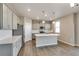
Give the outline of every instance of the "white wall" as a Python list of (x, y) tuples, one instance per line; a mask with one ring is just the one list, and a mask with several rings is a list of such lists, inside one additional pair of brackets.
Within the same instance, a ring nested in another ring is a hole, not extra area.
[(75, 39), (76, 43), (75, 41), (77, 47), (78, 45), (79, 47), (79, 13), (78, 13), (75, 15), (76, 17), (74, 21), (75, 21), (75, 26), (76, 24), (75, 29), (76, 34), (75, 32), (76, 39), (75, 37), (76, 41)]
[(25, 38), (25, 42), (31, 40), (32, 40), (32, 20), (25, 17), (24, 20), (24, 32)]
[(59, 41), (63, 41), (62, 42), (72, 45), (73, 47), (75, 42), (74, 37), (74, 15), (72, 14), (61, 18), (60, 25), (60, 30), (61, 34), (60, 32), (60, 37)]

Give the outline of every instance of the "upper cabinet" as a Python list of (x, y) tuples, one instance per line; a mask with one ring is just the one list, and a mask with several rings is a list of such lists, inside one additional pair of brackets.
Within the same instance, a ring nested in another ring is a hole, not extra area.
[(11, 11), (5, 4), (0, 4), (0, 29), (17, 29), (17, 18), (16, 14)]
[(12, 29), (12, 12), (7, 6), (3, 4), (3, 29)]
[(15, 13), (13, 13), (13, 29), (17, 29), (17, 19), (18, 19)]
[(8, 23), (7, 21), (8, 25), (8, 28), (11, 29), (12, 29), (12, 19), (13, 21), (12, 16), (12, 12), (8, 7), (8, 12), (7, 19)]
[(8, 18), (8, 16), (7, 18), (8, 14), (7, 10), (8, 12), (7, 8), (8, 9), (3, 3), (3, 20), (2, 18), (3, 22), (2, 21), (3, 25), (2, 23), (3, 27), (2, 25), (3, 29), (8, 29), (8, 22), (7, 24), (8, 20), (7, 22)]

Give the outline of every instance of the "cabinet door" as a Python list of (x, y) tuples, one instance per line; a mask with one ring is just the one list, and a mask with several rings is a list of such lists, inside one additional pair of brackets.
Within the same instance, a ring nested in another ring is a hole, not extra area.
[(17, 29), (17, 17), (13, 12), (13, 29)]
[(21, 37), (20, 39), (16, 39), (18, 40), (14, 43), (13, 44), (13, 56), (17, 56), (19, 52), (22, 45), (22, 42)]
[(15, 43), (17, 42), (13, 43), (13, 49), (12, 53), (13, 51), (13, 56), (17, 56), (17, 50), (16, 52), (17, 48), (17, 43)]
[(3, 29), (8, 29), (7, 17), (7, 13), (8, 15), (7, 10), (8, 8), (3, 4)]
[(8, 14), (7, 17), (8, 15), (7, 24), (8, 22), (7, 26), (8, 24), (8, 29), (12, 29), (12, 12), (8, 7)]
[(17, 42), (17, 46), (18, 52), (19, 52), (22, 45), (22, 39), (20, 37), (19, 40)]

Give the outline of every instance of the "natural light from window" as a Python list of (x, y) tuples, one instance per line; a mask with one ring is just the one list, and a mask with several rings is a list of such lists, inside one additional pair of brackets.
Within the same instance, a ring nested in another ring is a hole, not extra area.
[(56, 33), (60, 33), (60, 21), (56, 21), (55, 24), (55, 31)]

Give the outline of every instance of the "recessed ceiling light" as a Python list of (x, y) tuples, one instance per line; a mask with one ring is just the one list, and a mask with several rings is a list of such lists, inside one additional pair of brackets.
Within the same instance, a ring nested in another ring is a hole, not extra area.
[(30, 12), (32, 10), (28, 8), (27, 11)]
[(42, 21), (42, 23), (45, 23), (45, 21)]
[(45, 17), (47, 17), (47, 14), (45, 14)]

